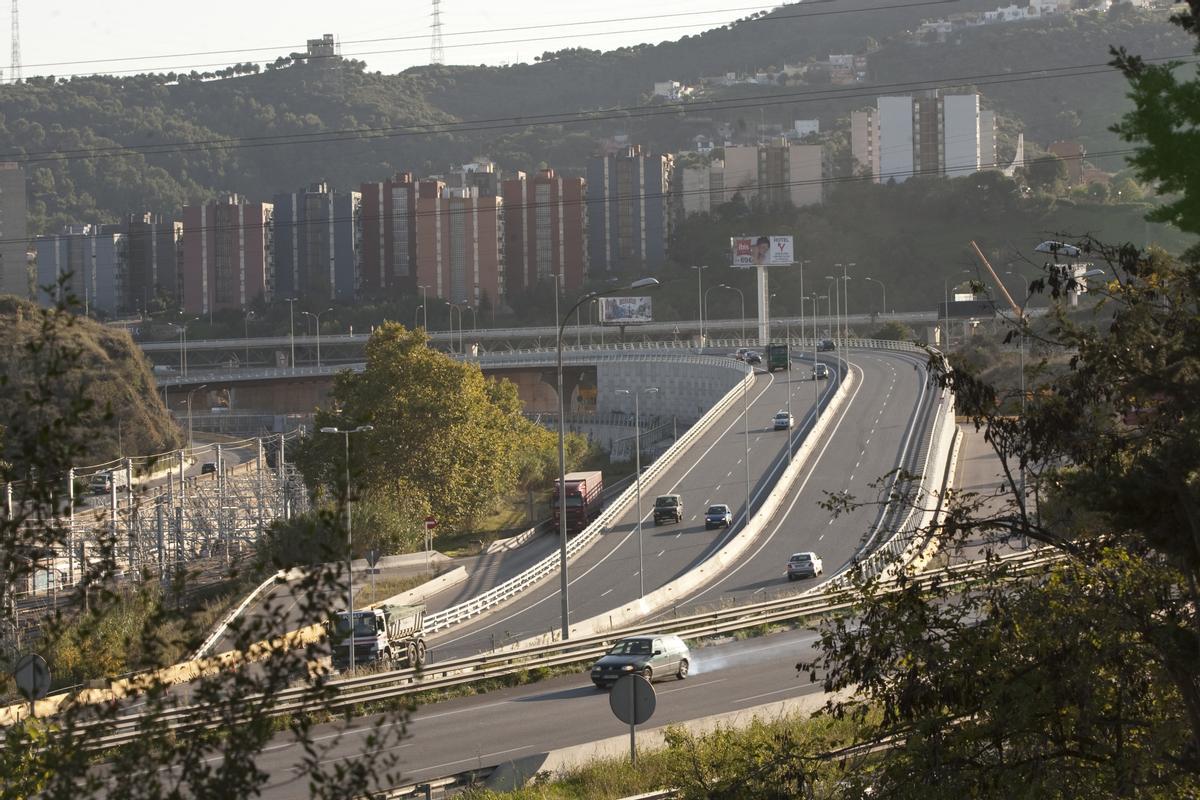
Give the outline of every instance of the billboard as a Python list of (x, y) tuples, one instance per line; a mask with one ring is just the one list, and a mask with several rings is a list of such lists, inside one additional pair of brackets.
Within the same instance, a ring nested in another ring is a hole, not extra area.
[(652, 310), (651, 299), (648, 295), (638, 297), (600, 297), (601, 320), (602, 324), (616, 324), (647, 323), (652, 321)]
[(731, 264), (735, 267), (778, 266), (794, 264), (793, 238), (789, 236), (744, 236), (731, 238)]

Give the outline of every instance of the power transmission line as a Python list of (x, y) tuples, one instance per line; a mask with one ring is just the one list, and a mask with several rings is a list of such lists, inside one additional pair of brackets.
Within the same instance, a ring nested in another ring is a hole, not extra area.
[[(252, 148), (447, 134), (478, 133), (537, 125), (568, 125), (616, 119), (624, 120), (666, 115), (706, 113), (812, 102), (874, 97), (891, 92), (912, 92), (963, 86), (988, 86), (1042, 80), (1083, 77), (1098, 74), (1116, 74), (1108, 62), (977, 74), (847, 88), (810, 89), (745, 97), (669, 103), (652, 106), (618, 106), (594, 111), (560, 112), (512, 117), (499, 117), (451, 122), (343, 129), (250, 137), (233, 137), (127, 146), (95, 147), (44, 151), (0, 153), (0, 159), (25, 163), (95, 158), (166, 155), (207, 150)], [(1197, 63), (1197, 58), (1188, 54), (1143, 59), (1148, 63), (1175, 61), (1186, 64)]]
[(444, 46), (440, 4), (442, 0), (432, 0), (432, 35), (430, 53), (430, 64), (442, 64), (444, 60)]
[[(960, 0), (916, 0), (918, 1), (864, 8), (823, 10), (792, 14), (776, 14), (744, 20), (743, 24), (784, 21), (808, 18), (954, 4)], [(639, 17), (620, 17), (601, 20), (488, 29), (448, 34), (452, 36), (532, 30), (646, 20), (660, 20), (666, 18), (699, 15), (725, 14), (751, 9), (743, 8), (697, 12), (687, 12)], [(92, 63), (111, 63), (149, 58), (165, 58), (248, 53), (263, 50), (304, 50), (302, 46), (262, 47), (231, 50), (203, 51), (142, 57), (121, 57), (63, 62), (45, 62), (36, 66), (67, 66)], [(230, 66), (226, 61), (209, 63), (177, 65), (168, 67), (109, 70), (101, 75), (136, 74), (158, 74), (198, 68)], [(691, 28), (713, 22), (697, 22), (692, 24), (631, 28), (588, 33), (590, 37), (669, 31)], [(472, 48), (546, 41), (544, 36), (526, 38), (467, 42), (443, 46), (453, 48)], [(349, 57), (419, 52), (426, 50), (421, 45), (413, 47), (352, 52)], [(424, 34), (346, 41), (351, 44), (420, 39)], [(92, 76), (98, 74), (94, 71), (54, 75), (60, 78)], [(812, 0), (803, 5), (831, 2), (835, 0)], [(733, 23), (726, 23), (710, 30), (717, 30)], [(315, 61), (328, 57), (318, 56), (309, 59)], [(586, 35), (581, 34), (563, 34), (567, 37)], [(763, 6), (750, 7), (759, 10)]]

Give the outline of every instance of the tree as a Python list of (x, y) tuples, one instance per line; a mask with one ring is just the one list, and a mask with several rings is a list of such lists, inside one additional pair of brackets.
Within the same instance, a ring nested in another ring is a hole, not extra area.
[[(948, 517), (934, 533), (951, 549), (968, 541), (1034, 541), (1063, 556), (1035, 579), (1018, 580), (991, 552), (969, 589), (909, 578), (889, 593), (874, 579), (859, 575), (855, 586), (863, 595), (855, 613), (823, 625), (820, 658), (801, 666), (831, 690), (856, 688), (854, 699), (828, 704), (829, 713), (876, 721), (868, 741), (893, 743), (884, 756), (862, 765), (845, 795), (888, 797), (1189, 797), (1200, 790), (1200, 543), (1200, 263), (1126, 245), (1108, 247), (1090, 238), (1078, 242), (1088, 259), (1104, 264), (1110, 277), (1091, 313), (1083, 318), (1067, 314), (1061, 302), (1072, 284), (1050, 265), (1033, 287), (1055, 301), (1051, 325), (1022, 331), (1047, 354), (1025, 379), (1029, 390), (1019, 417), (1002, 410), (1012, 390), (989, 384), (963, 365), (950, 373), (931, 360), (940, 382), (955, 391), (959, 409), (984, 433), (1003, 466), (1004, 484), (993, 494), (960, 492), (948, 499)], [(1200, 172), (1190, 160), (1172, 157), (1192, 142), (1197, 79), (1178, 81), (1121, 52), (1116, 60), (1134, 87), (1135, 108), (1118, 127), (1142, 146), (1135, 158), (1140, 179), (1159, 181), (1181, 193), (1162, 214), (1186, 230), (1200, 232)], [(1195, 17), (1189, 14), (1175, 20), (1195, 34)]]
[[(362, 797), (371, 787), (394, 782), (385, 748), (394, 746), (403, 726), (373, 725), (359, 759), (325, 762), (333, 739), (312, 736), (312, 726), (320, 715), (338, 714), (329, 674), (309, 668), (321, 656), (321, 645), (271, 649), (250, 669), (232, 659), (190, 682), (185, 693), (172, 689), (161, 672), (138, 672), (128, 679), (133, 699), (96, 702), (78, 696), (37, 719), (7, 723), (0, 737), (0, 798), (177, 797), (255, 798), (266, 787), (269, 776), (256, 765), (269, 744), (285, 738), (296, 747), (298, 770), (311, 797)], [(193, 651), (208, 631), (181, 617), (175, 605), (193, 583), (185, 569), (158, 589), (157, 576), (142, 575), (142, 591), (125, 593), (113, 590), (123, 563), (103, 521), (91, 532), (67, 524), (69, 508), (59, 478), (80, 458), (92, 430), (94, 402), (82, 384), (67, 380), (79, 367), (85, 352), (75, 331), (80, 318), (61, 308), (37, 310), (38, 334), (27, 339), (15, 357), (38, 365), (24, 391), (31, 419), (5, 432), (6, 445), (26, 467), (19, 476), (0, 464), (0, 480), (14, 487), (13, 514), (0, 517), (0, 664), (5, 694), (11, 697), (10, 675), (16, 658), (28, 651), (11, 634), (16, 624), (13, 593), (28, 585), (36, 566), (31, 553), (60, 552), (84, 535), (94, 542), (80, 585), (59, 590), (56, 615), (42, 619), (38, 649), (49, 657), (52, 674), (92, 673), (122, 646), (138, 653), (140, 667), (169, 665), (169, 653)], [(297, 615), (267, 603), (260, 618), (242, 620), (230, 628), (235, 650), (246, 652), (252, 644), (300, 625), (328, 621), (328, 610), (346, 589), (336, 566), (310, 570), (294, 592)], [(314, 712), (283, 717), (278, 710), (285, 688)], [(116, 724), (134, 721), (132, 736), (117, 750), (104, 743)], [(200, 726), (187, 732), (170, 728), (165, 716), (185, 708), (182, 718)], [(314, 525), (337, 528), (337, 510), (311, 519)], [(133, 610), (140, 623), (136, 629), (122, 628), (119, 619)], [(105, 670), (110, 678), (130, 667), (126, 662)], [(170, 592), (173, 602), (153, 602), (159, 592)], [(394, 724), (404, 717), (388, 714)]]
[(1048, 154), (1034, 159), (1027, 168), (1027, 178), (1031, 187), (1038, 190), (1053, 194), (1061, 193), (1064, 184), (1068, 177), (1068, 171), (1065, 163), (1056, 156)]
[[(489, 510), (500, 496), (516, 488), (523, 461), (532, 453), (552, 453), (556, 444), (552, 433), (526, 420), (513, 383), (486, 379), (476, 365), (458, 362), (428, 347), (424, 331), (411, 331), (396, 322), (377, 327), (366, 346), (366, 367), (362, 373), (343, 372), (337, 377), (331, 397), (335, 411), (318, 411), (316, 427), (372, 425), (375, 430), (353, 441), (352, 484), (358, 490), (421, 500), (414, 504), (427, 509), (450, 530)], [(338, 437), (316, 435), (303, 448), (298, 459), (306, 479), (314, 486), (339, 486), (344, 480), (344, 442)]]

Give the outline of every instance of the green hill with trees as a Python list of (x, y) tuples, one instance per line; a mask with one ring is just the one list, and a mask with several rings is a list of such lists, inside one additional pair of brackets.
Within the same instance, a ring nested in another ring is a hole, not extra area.
[[(283, 57), (265, 69), (243, 63), (212, 73), (36, 78), (0, 87), (0, 158), (24, 162), (30, 178), (32, 233), (51, 231), (70, 221), (114, 221), (126, 212), (145, 210), (175, 215), (182, 206), (234, 191), (259, 200), (325, 178), (341, 188), (384, 178), (403, 168), (427, 175), (487, 153), (505, 169), (534, 169), (543, 161), (565, 172), (580, 172), (599, 138), (621, 132), (657, 151), (682, 149), (691, 137), (727, 122), (750, 137), (759, 121), (789, 127), (793, 119), (818, 117), (829, 131), (854, 108), (872, 104), (875, 95), (913, 86), (992, 73), (1021, 73), (1032, 65), (1097, 64), (1108, 60), (1107, 45), (1118, 41), (1147, 56), (1179, 54), (1187, 50), (1180, 36), (1147, 12), (1124, 11), (966, 30), (945, 44), (916, 45), (909, 34), (925, 18), (995, 6), (982, 0), (864, 12), (867, 0), (853, 0), (835, 9), (790, 5), (691, 37), (605, 52), (575, 49), (544, 53), (535, 63), (501, 67), (429, 65), (392, 76), (370, 71), (360, 60), (308, 63), (302, 58)], [(1106, 120), (1127, 105), (1118, 74), (1105, 72), (1069, 80), (976, 81), (987, 102), (999, 110), (1006, 135), (1022, 128), (1039, 142), (1074, 134), (1094, 149), (1111, 146)], [(740, 109), (695, 102), (671, 112), (647, 99), (653, 81), (775, 69), (844, 52), (872, 52), (872, 81), (829, 94), (829, 86), (736, 85), (703, 99), (759, 98), (761, 105)], [(580, 118), (577, 112), (619, 108)]]

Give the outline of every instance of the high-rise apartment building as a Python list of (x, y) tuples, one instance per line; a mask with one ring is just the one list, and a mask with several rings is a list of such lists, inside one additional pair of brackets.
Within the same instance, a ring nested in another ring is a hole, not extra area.
[(24, 172), (18, 164), (10, 162), (0, 162), (0, 294), (12, 294), (27, 299), (30, 294), (27, 254), (28, 244), (26, 187)]
[(360, 192), (335, 192), (325, 183), (315, 183), (307, 189), (293, 193), (276, 195), (273, 199), (274, 256), (273, 295), (280, 298), (293, 297), (311, 299), (320, 302), (333, 301), (352, 302), (356, 299), (363, 235), (361, 210), (362, 200)]
[(749, 146), (725, 146), (723, 160), (716, 160), (704, 167), (695, 166), (684, 169), (681, 185), (683, 197), (681, 207), (684, 214), (710, 211), (717, 205), (730, 201), (739, 196), (748, 204), (780, 205), (789, 203), (798, 207), (823, 203), (825, 170), (823, 146), (793, 143), (783, 136), (770, 142)]
[(54, 305), (71, 297), (81, 306), (85, 314), (111, 315), (126, 311), (121, 299), (128, 294), (127, 287), (129, 277), (128, 238), (126, 234), (111, 230), (111, 226), (85, 225), (67, 225), (60, 234), (37, 237), (34, 243), (37, 262), (38, 301), (45, 305)]
[(995, 166), (995, 118), (993, 112), (981, 110), (979, 94), (945, 95), (930, 93), (916, 97), (906, 96), (878, 97), (876, 108), (851, 113), (851, 143), (857, 171), (868, 170), (877, 182), (892, 180), (902, 182), (915, 175), (955, 177)]
[(592, 274), (635, 269), (654, 269), (665, 263), (670, 232), (670, 190), (673, 166), (673, 156), (643, 154), (639, 145), (630, 145), (615, 153), (589, 159), (587, 175), (588, 243), (589, 267)]
[(417, 183), (411, 173), (401, 172), (388, 181), (361, 184), (361, 190), (362, 245), (359, 280), (359, 291), (362, 297), (375, 297), (380, 292), (391, 294), (412, 293), (416, 288), (416, 227)]
[(178, 307), (180, 292), (180, 266), (182, 259), (182, 223), (150, 213), (130, 215), (121, 223), (102, 226), (104, 233), (120, 233), (126, 236), (127, 269), (118, 300), (118, 307), (122, 312), (133, 313)]
[(499, 197), (501, 193), (501, 174), (494, 163), (484, 158), (478, 161), (462, 165), (452, 170), (446, 177), (445, 182), (448, 188), (475, 188), (480, 199)]
[(582, 285), (587, 271), (585, 234), (586, 228), (585, 184), (583, 178), (568, 178), (557, 175), (552, 169), (542, 169), (532, 179), (520, 173), (502, 183), (504, 228), (504, 272), (506, 292), (520, 291), (554, 275), (560, 275), (563, 289), (574, 290)]
[(232, 308), (243, 309), (258, 298), (273, 299), (270, 278), (273, 256), (272, 203), (245, 203), (235, 194), (221, 202), (185, 207), (183, 225), (182, 304), (188, 313), (210, 314), (214, 311)]
[(477, 306), (485, 295), (495, 304), (504, 296), (504, 227), (502, 215), (503, 201), (500, 197), (480, 198), (475, 187), (447, 187), (442, 180), (420, 181), (417, 188), (416, 223), (417, 284), (429, 287), (428, 295)]

